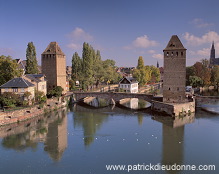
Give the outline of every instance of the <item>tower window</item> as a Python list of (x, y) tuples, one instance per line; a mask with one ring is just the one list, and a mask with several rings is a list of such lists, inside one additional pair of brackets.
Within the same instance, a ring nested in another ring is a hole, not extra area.
[(170, 88), (169, 89), (170, 91)]
[(171, 56), (173, 56), (173, 52), (172, 51)]
[(178, 52), (176, 52), (176, 56), (178, 57)]
[(179, 87), (177, 87), (177, 91), (179, 91)]
[(166, 53), (167, 57), (169, 56), (169, 52)]
[(183, 52), (181, 52), (181, 56), (183, 56)]

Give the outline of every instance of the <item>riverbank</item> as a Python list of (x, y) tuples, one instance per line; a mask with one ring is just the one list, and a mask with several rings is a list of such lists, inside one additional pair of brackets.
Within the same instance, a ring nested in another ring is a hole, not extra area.
[(48, 99), (45, 104), (40, 104), (32, 106), (18, 110), (6, 111), (1, 111), (0, 114), (0, 126), (8, 125), (9, 124), (16, 123), (30, 119), (35, 117), (52, 111), (57, 110), (66, 106), (68, 102), (67, 103), (68, 98), (54, 98), (52, 99)]

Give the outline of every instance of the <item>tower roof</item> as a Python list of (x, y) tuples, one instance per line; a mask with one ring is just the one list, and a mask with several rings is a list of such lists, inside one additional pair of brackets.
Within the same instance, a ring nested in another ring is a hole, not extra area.
[(182, 49), (186, 50), (180, 40), (177, 35), (172, 35), (172, 36), (165, 49), (164, 48), (164, 52), (166, 50), (175, 50)]
[(62, 51), (57, 42), (50, 42), (50, 43), (43, 53), (41, 54), (54, 54), (65, 55)]

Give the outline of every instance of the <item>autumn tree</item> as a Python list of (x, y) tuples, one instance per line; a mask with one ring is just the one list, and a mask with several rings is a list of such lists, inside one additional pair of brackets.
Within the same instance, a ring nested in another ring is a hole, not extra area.
[(36, 57), (36, 50), (34, 45), (33, 42), (29, 42), (27, 46), (26, 53), (26, 72), (24, 73), (29, 74), (37, 74), (39, 73), (37, 60)]
[(153, 82), (159, 82), (160, 80), (160, 73), (159, 68), (155, 67), (156, 66), (152, 66), (150, 67), (151, 71), (151, 77), (150, 81)]
[(215, 65), (212, 69), (211, 77), (211, 81), (214, 86), (218, 89), (219, 83), (219, 65)]

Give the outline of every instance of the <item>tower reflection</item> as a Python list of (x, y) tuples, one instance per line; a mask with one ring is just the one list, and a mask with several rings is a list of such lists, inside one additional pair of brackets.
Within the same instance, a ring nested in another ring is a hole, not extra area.
[[(190, 116), (171, 118), (173, 117), (155, 116), (152, 118), (157, 121), (162, 123), (162, 138), (163, 136), (162, 145), (162, 165), (172, 165), (176, 164), (177, 165), (181, 165), (183, 164), (184, 152), (184, 135), (185, 125), (191, 123), (193, 123), (195, 118), (194, 114)], [(173, 173), (178, 173), (179, 171), (168, 170), (168, 173), (175, 174)]]

